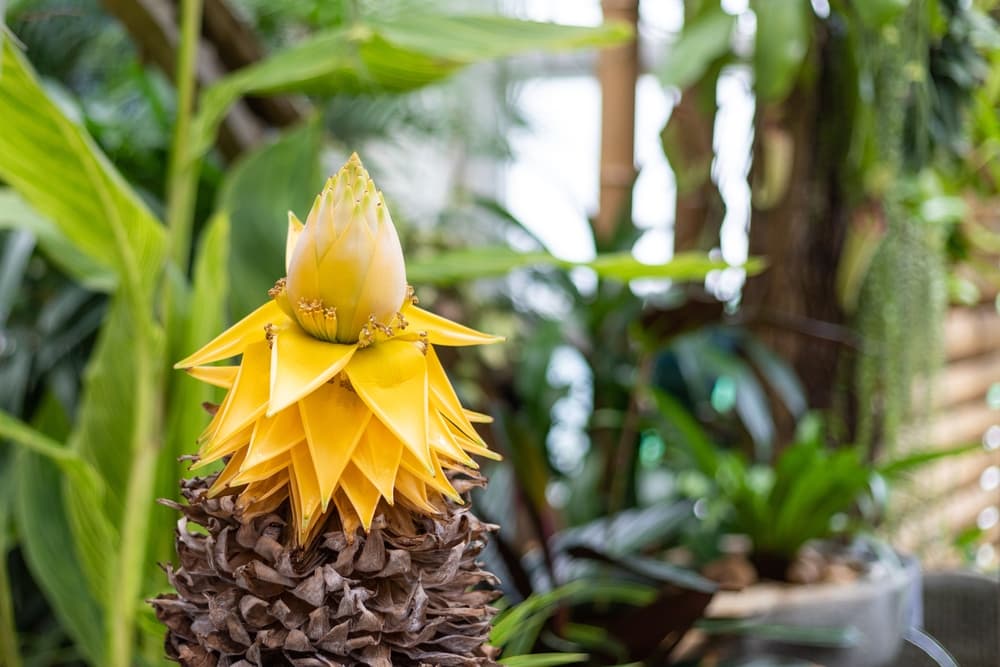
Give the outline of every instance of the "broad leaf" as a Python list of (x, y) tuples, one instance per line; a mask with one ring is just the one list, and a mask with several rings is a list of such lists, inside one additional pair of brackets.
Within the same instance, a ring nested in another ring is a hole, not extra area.
[[(303, 221), (323, 180), (320, 161), (323, 135), (319, 122), (309, 122), (284, 134), (277, 140), (245, 156), (229, 173), (219, 195), (218, 208), (228, 213), (232, 230), (229, 248), (229, 263), (232, 286), (229, 301), (232, 317), (239, 318), (256, 308), (267, 299), (267, 291), (277, 279), (285, 275), (284, 265), (288, 212), (293, 210)], [(213, 337), (207, 335), (184, 353), (189, 353)]]
[(40, 214), (51, 221), (74, 247), (98, 266), (109, 268), (119, 275), (128, 274), (150, 287), (164, 256), (165, 235), (162, 227), (96, 146), (84, 129), (67, 118), (44, 91), (27, 61), (5, 29), (0, 28), (0, 115), (3, 119), (3, 130), (0, 134), (0, 178), (8, 183)]
[(812, 11), (809, 0), (754, 0), (751, 5), (757, 17), (756, 43), (753, 60), (756, 92), (759, 102), (778, 102), (785, 98), (793, 86), (809, 48), (812, 34)]
[[(77, 647), (92, 665), (105, 664), (103, 643), (104, 633), (100, 606), (91, 593), (74, 541), (65, 510), (60, 471), (57, 462), (61, 462), (65, 474), (68, 458), (60, 452), (47, 451), (47, 447), (29, 449), (22, 446), (14, 459), (15, 481), (15, 510), (21, 546), (34, 580), (38, 583), (63, 628), (68, 632)], [(44, 400), (35, 421), (48, 436), (62, 437), (68, 427), (66, 416), (51, 395)], [(7, 429), (4, 437), (15, 437), (24, 446), (23, 438)], [(48, 438), (32, 435), (42, 445), (52, 444)]]
[(0, 411), (0, 438), (11, 441), (22, 449), (45, 457), (61, 470), (67, 520), (74, 538), (81, 567), (86, 576), (81, 582), (90, 587), (91, 592), (98, 601), (110, 590), (111, 583), (107, 577), (107, 549), (117, 543), (117, 535), (102, 509), (103, 502), (106, 491), (102, 480), (93, 468), (75, 452), (7, 414)]
[(99, 337), (84, 374), (82, 400), (78, 410), (74, 429), (69, 440), (69, 446), (101, 472), (109, 491), (101, 509), (116, 522), (124, 507), (123, 495), (127, 486), (131, 456), (130, 448), (134, 417), (134, 404), (133, 382), (135, 378), (131, 349), (133, 323), (121, 298), (116, 297), (112, 301)]
[(662, 83), (668, 86), (675, 86), (683, 90), (700, 79), (714, 61), (730, 51), (730, 39), (735, 23), (736, 17), (723, 11), (720, 6), (715, 6), (686, 22), (678, 38), (671, 46), (659, 70), (659, 76)]
[(104, 617), (110, 649), (119, 654), (133, 645), (134, 612), (140, 601), (142, 584), (158, 577), (152, 561), (146, 559), (149, 521), (154, 505), (157, 442), (154, 388), (158, 383), (162, 353), (162, 336), (148, 319), (148, 313), (132, 305), (136, 297), (127, 298), (131, 288), (113, 296), (105, 322), (85, 372), (83, 393), (68, 446), (102, 473), (107, 491), (102, 499), (67, 477), (65, 485), (69, 522), (91, 589), (106, 594)]
[(77, 282), (91, 290), (107, 292), (114, 288), (115, 280), (114, 272), (83, 253), (69, 241), (55, 224), (40, 215), (15, 191), (9, 188), (0, 188), (0, 229), (15, 228), (29, 231), (36, 237), (39, 246), (46, 257)]
[[(194, 263), (193, 284), (181, 330), (176, 335), (177, 341), (171, 353), (171, 363), (198, 348), (224, 328), (226, 301), (229, 285), (228, 261), (230, 236), (228, 216), (218, 212), (207, 224), (202, 234)], [(178, 457), (195, 452), (197, 438), (207, 423), (207, 415), (202, 406), (206, 402), (218, 402), (220, 391), (179, 371), (170, 371), (167, 434), (158, 462), (157, 497), (177, 497), (178, 479), (185, 475), (187, 464), (178, 463)], [(158, 505), (153, 511), (153, 520), (150, 532), (153, 543), (151, 554), (158, 560), (173, 559), (173, 525), (177, 519), (176, 512)]]
[(325, 94), (348, 92), (404, 92), (441, 80), (460, 68), (473, 63), (536, 50), (561, 50), (601, 46), (615, 43), (630, 37), (630, 31), (620, 24), (591, 28), (525, 21), (499, 16), (445, 16), (424, 12), (408, 14), (404, 19), (386, 20), (318, 33), (278, 52), (269, 58), (232, 74), (205, 90), (194, 124), (193, 158), (202, 155), (212, 144), (219, 123), (232, 103), (245, 93), (272, 94), (292, 91)]

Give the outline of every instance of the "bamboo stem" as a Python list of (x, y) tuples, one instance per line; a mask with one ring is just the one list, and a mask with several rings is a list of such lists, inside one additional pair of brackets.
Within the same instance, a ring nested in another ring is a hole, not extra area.
[[(635, 131), (635, 99), (639, 70), (638, 41), (636, 36), (626, 43), (600, 51), (598, 58), (598, 77), (602, 93), (602, 114), (599, 209), (594, 223), (594, 231), (599, 246), (614, 237), (618, 221), (629, 208), (632, 184), (635, 177), (634, 153)], [(602, 0), (604, 20), (626, 22), (637, 33), (639, 0)]]

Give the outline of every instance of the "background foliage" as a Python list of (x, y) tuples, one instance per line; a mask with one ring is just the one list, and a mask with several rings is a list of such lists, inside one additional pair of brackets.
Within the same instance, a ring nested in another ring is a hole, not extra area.
[[(719, 534), (735, 531), (753, 536), (757, 548), (791, 555), (805, 540), (870, 530), (884, 513), (880, 480), (938, 456), (924, 452), (875, 463), (909, 417), (912, 383), (936, 367), (939, 323), (948, 299), (974, 301), (980, 275), (996, 280), (997, 241), (988, 215), (974, 215), (1000, 188), (1000, 46), (989, 1), (918, 0), (814, 3), (754, 0), (752, 44), (743, 43), (737, 17), (713, 0), (684, 1), (684, 25), (657, 67), (658, 80), (709, 127), (708, 155), (685, 151), (683, 114), (674, 112), (662, 136), (682, 196), (718, 196), (711, 169), (716, 90), (723, 71), (749, 71), (756, 110), (750, 252), (766, 255), (740, 267), (751, 280), (742, 296), (721, 300), (699, 286), (721, 268), (711, 213), (698, 220), (700, 241), (658, 267), (638, 263), (631, 254), (640, 233), (626, 210), (614, 236), (594, 239), (597, 258), (579, 263), (560, 260), (498, 203), (453, 183), (431, 212), (387, 193), (408, 252), (409, 279), (435, 308), (510, 337), (507, 349), (445, 359), (466, 400), (497, 418), (488, 436), (506, 458), (477, 504), (486, 518), (505, 526), (488, 555), (504, 582), (506, 608), (493, 636), (510, 664), (665, 662), (676, 641), (663, 643), (665, 626), (679, 637), (699, 620), (717, 585), (663, 555), (682, 544), (700, 565), (719, 555)], [(631, 38), (626, 26), (580, 27), (528, 22), (488, 12), (477, 3), (295, 2), (232, 2), (249, 27), (256, 54), (204, 81), (195, 66), (202, 2), (180, 1), (169, 77), (140, 57), (156, 43), (129, 32), (118, 2), (21, 0), (10, 3), (0, 37), (0, 368), (0, 437), (14, 445), (0, 450), (0, 662), (9, 665), (160, 665), (162, 629), (143, 600), (163, 590), (166, 581), (156, 563), (171, 560), (174, 514), (153, 500), (173, 496), (214, 392), (168, 366), (258, 303), (281, 271), (286, 211), (302, 215), (332, 164), (358, 146), (420, 141), (496, 160), (508, 156), (504, 131), (521, 122), (507, 94), (533, 65), (502, 60), (512, 55), (604, 48)], [(851, 341), (823, 375), (761, 326), (755, 285), (771, 281), (790, 294), (803, 284), (800, 261), (754, 239), (771, 216), (835, 235), (806, 241), (826, 252), (825, 292), (817, 293)], [(464, 107), (485, 85), (498, 91), (490, 122)], [(375, 159), (375, 180), (436, 163), (395, 165), (392, 159)], [(580, 460), (565, 462), (554, 443), (568, 433), (582, 443)], [(234, 127), (248, 113), (264, 129), (242, 144)], [(643, 277), (673, 281), (650, 298), (629, 282)], [(816, 160), (802, 168), (790, 146), (808, 146)], [(556, 314), (529, 297), (539, 293), (566, 306)], [(803, 421), (810, 409), (824, 410), (826, 429)], [(515, 252), (506, 242), (513, 232), (535, 249)], [(838, 499), (835, 506), (816, 501), (822, 488)], [(817, 109), (799, 102), (810, 95), (830, 106)]]

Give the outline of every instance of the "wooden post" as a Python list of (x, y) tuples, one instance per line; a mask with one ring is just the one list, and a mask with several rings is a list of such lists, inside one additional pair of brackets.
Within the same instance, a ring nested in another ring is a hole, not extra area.
[[(602, 50), (598, 57), (598, 77), (602, 94), (602, 115), (599, 206), (594, 225), (598, 245), (613, 238), (618, 220), (629, 208), (632, 184), (635, 177), (634, 153), (635, 131), (635, 99), (639, 68), (638, 41), (636, 37), (627, 43)], [(605, 21), (620, 21), (629, 24), (637, 36), (639, 0), (601, 0)]]

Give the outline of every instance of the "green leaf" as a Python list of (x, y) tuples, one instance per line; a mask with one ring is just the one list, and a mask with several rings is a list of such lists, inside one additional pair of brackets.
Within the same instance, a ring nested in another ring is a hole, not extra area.
[[(501, 277), (517, 268), (550, 266), (566, 270), (579, 266), (590, 268), (602, 278), (621, 281), (648, 278), (684, 281), (703, 279), (709, 272), (730, 267), (727, 263), (696, 252), (682, 253), (665, 263), (656, 265), (644, 264), (628, 253), (602, 254), (592, 261), (576, 263), (561, 260), (546, 252), (519, 252), (506, 246), (489, 246), (448, 251), (407, 263), (407, 276), (413, 284), (451, 285), (473, 279)], [(752, 275), (763, 269), (763, 263), (756, 259), (752, 259), (742, 268)]]
[[(201, 346), (224, 328), (226, 304), (229, 287), (228, 265), (230, 234), (228, 215), (218, 212), (210, 219), (202, 233), (194, 264), (193, 287), (171, 359), (178, 359)], [(163, 449), (159, 454), (157, 489), (158, 497), (170, 498), (177, 495), (178, 478), (185, 476), (186, 463), (178, 463), (178, 457), (194, 452), (197, 438), (207, 423), (207, 415), (202, 407), (205, 402), (218, 402), (220, 392), (217, 388), (195, 380), (183, 372), (172, 371), (169, 376), (167, 432)], [(158, 505), (153, 511), (153, 523), (150, 531), (154, 546), (150, 549), (156, 560), (170, 560), (173, 554), (173, 525), (176, 520), (175, 511)]]
[[(684, 252), (676, 255), (665, 263), (653, 265), (641, 263), (628, 253), (618, 253), (601, 255), (591, 262), (582, 264), (594, 270), (600, 277), (623, 281), (638, 279), (669, 279), (679, 281), (703, 280), (711, 271), (732, 268), (729, 264), (721, 260), (712, 259), (703, 253), (693, 252)], [(764, 269), (764, 263), (752, 257), (745, 266), (740, 267), (752, 275)]]
[(626, 582), (578, 579), (546, 593), (533, 595), (520, 603), (504, 611), (495, 622), (490, 637), (491, 644), (507, 648), (514, 654), (527, 652), (545, 621), (560, 605), (599, 602), (603, 604), (622, 604), (634, 606), (649, 605), (657, 596), (656, 590), (652, 587)]
[(164, 257), (165, 235), (162, 227), (96, 146), (84, 129), (67, 118), (43, 90), (30, 66), (5, 28), (0, 28), (0, 113), (4, 127), (0, 135), (0, 178), (20, 193), (26, 202), (55, 226), (77, 251), (96, 265), (151, 286)]
[(852, 2), (851, 6), (857, 13), (863, 24), (870, 29), (879, 29), (899, 17), (909, 4), (911, 0), (864, 0), (860, 2)]
[(0, 411), (0, 440), (8, 440), (23, 449), (42, 456), (53, 462), (66, 476), (75, 480), (82, 486), (90, 487), (96, 495), (102, 496), (104, 492), (101, 479), (95, 470), (74, 451), (5, 412)]
[(523, 20), (499, 15), (463, 15), (447, 16), (426, 12), (416, 12), (392, 17), (373, 18), (374, 30), (394, 46), (455, 64), (462, 65), (536, 51), (554, 52), (611, 46), (632, 39), (632, 30), (625, 23), (609, 23), (596, 27), (575, 26)]
[(415, 285), (451, 285), (474, 279), (501, 277), (516, 269), (532, 266), (555, 266), (569, 269), (574, 264), (557, 259), (547, 252), (534, 252), (522, 253), (505, 246), (462, 249), (444, 252), (433, 256), (420, 258), (407, 264), (407, 279)]
[[(717, 583), (701, 576), (695, 571), (652, 558), (647, 558), (633, 554), (616, 557), (608, 555), (600, 547), (578, 546), (567, 549), (568, 554), (574, 558), (593, 561), (607, 565), (642, 578), (662, 584), (671, 584), (677, 587), (705, 593), (713, 593), (719, 589)], [(607, 539), (607, 544), (613, 544), (610, 534)]]
[(74, 643), (93, 665), (107, 664), (103, 658), (103, 629), (101, 608), (91, 593), (77, 554), (72, 533), (65, 512), (61, 481), (58, 469), (53, 463), (34, 453), (23, 451), (16, 457), (17, 491), (16, 511), (21, 544), (33, 578), (38, 584), (63, 627), (73, 639)]
[(772, 390), (779, 396), (791, 415), (797, 419), (803, 415), (808, 407), (805, 396), (805, 391), (794, 371), (786, 361), (755, 339), (749, 338), (743, 342), (748, 355), (756, 367), (768, 382)]
[[(241, 317), (261, 305), (267, 298), (267, 291), (285, 272), (284, 262), (288, 211), (295, 211), (303, 221), (323, 181), (320, 160), (323, 137), (322, 126), (314, 120), (283, 134), (275, 141), (262, 147), (247, 155), (230, 171), (220, 191), (217, 208), (227, 212), (232, 228), (230, 240), (229, 263), (232, 286), (229, 302), (233, 316)], [(205, 337), (196, 341), (186, 354), (204, 344), (217, 332), (208, 330)]]
[(75, 427), (69, 438), (69, 448), (99, 470), (110, 490), (102, 505), (103, 511), (116, 520), (121, 515), (124, 505), (123, 493), (128, 481), (134, 414), (134, 396), (133, 392), (134, 368), (131, 355), (123, 352), (131, 350), (131, 335), (133, 322), (121, 298), (115, 296), (111, 303), (93, 352), (84, 373), (82, 400), (77, 412)]
[(657, 409), (664, 421), (667, 431), (664, 435), (664, 440), (669, 444), (678, 445), (686, 450), (699, 470), (710, 478), (715, 476), (719, 462), (718, 451), (700, 424), (684, 407), (676, 398), (658, 389), (653, 389), (653, 396)]
[(757, 18), (756, 44), (754, 54), (755, 88), (759, 103), (778, 102), (785, 98), (793, 86), (809, 48), (812, 30), (812, 10), (808, 0), (754, 0), (751, 4)]
[(34, 234), (43, 253), (62, 270), (77, 282), (91, 290), (104, 292), (111, 291), (115, 284), (115, 275), (107, 266), (103, 266), (76, 248), (51, 221), (41, 216), (25, 202), (17, 192), (9, 188), (0, 188), (0, 229), (16, 228), (28, 231)]
[(81, 567), (86, 576), (81, 582), (88, 585), (96, 600), (110, 590), (112, 583), (108, 576), (107, 560), (109, 548), (117, 544), (117, 534), (102, 509), (106, 491), (103, 481), (92, 467), (74, 451), (49, 438), (5, 413), (0, 412), (0, 438), (9, 439), (26, 450), (45, 457), (60, 468), (63, 473), (62, 481), (67, 520), (73, 535)]
[(661, 82), (667, 86), (676, 86), (682, 90), (701, 79), (712, 63), (730, 51), (730, 40), (736, 17), (725, 12), (721, 7), (716, 5), (685, 23), (684, 27), (677, 40), (670, 48), (658, 72)]
[(550, 653), (546, 654), (532, 654), (506, 657), (500, 660), (500, 664), (510, 667), (547, 667), (561, 665), (577, 664), (586, 661), (589, 656), (584, 653)]
[(877, 471), (888, 478), (894, 478), (935, 461), (982, 450), (982, 446), (978, 441), (950, 448), (923, 450), (892, 458), (879, 466)]
[[(99, 604), (90, 591), (86, 575), (82, 569), (66, 514), (62, 483), (72, 454), (55, 454), (54, 449), (64, 450), (53, 437), (63, 437), (68, 427), (67, 417), (51, 395), (46, 395), (34, 420), (43, 433), (16, 421), (14, 429), (6, 428), (2, 436), (19, 442), (20, 448), (14, 460), (15, 512), (21, 546), (33, 578), (38, 584), (63, 628), (69, 633), (75, 645), (92, 665), (107, 664), (104, 659), (102, 614)], [(27, 443), (34, 439), (38, 447)], [(64, 474), (60, 475), (60, 464)]]
[(145, 554), (149, 536), (149, 521), (155, 506), (155, 457), (160, 449), (153, 403), (162, 361), (162, 336), (148, 319), (148, 313), (135, 305), (137, 298), (126, 289), (113, 297), (98, 340), (85, 371), (83, 393), (68, 446), (102, 473), (107, 491), (101, 499), (88, 489), (69, 482), (65, 485), (70, 526), (92, 591), (100, 591), (107, 597), (104, 617), (109, 646), (133, 645), (135, 609), (141, 598), (141, 585), (162, 579), (162, 575)]
[(441, 80), (460, 68), (473, 63), (538, 50), (563, 50), (602, 46), (617, 43), (631, 37), (629, 29), (623, 25), (613, 24), (592, 28), (523, 21), (501, 16), (444, 16), (427, 12), (414, 12), (400, 18), (317, 33), (266, 59), (220, 80), (205, 91), (193, 124), (194, 139), (192, 157), (199, 157), (211, 146), (219, 123), (232, 103), (245, 93), (269, 94), (293, 91), (323, 94), (350, 92), (404, 92)]

